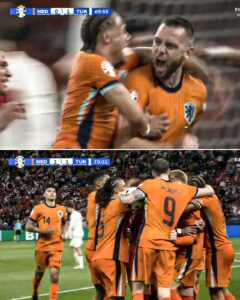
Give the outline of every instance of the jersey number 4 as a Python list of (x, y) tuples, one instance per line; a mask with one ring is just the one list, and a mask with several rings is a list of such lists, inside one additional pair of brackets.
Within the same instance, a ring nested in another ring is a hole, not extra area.
[(174, 221), (174, 215), (176, 206), (176, 202), (174, 198), (170, 197), (166, 197), (164, 203), (164, 214), (168, 216), (167, 219), (162, 220), (164, 221), (162, 222), (170, 227), (173, 225)]

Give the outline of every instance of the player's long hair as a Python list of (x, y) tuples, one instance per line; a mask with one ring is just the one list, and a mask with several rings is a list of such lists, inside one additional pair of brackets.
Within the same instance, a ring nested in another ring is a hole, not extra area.
[(194, 186), (195, 186), (199, 188), (204, 188), (206, 185), (206, 183), (202, 176), (198, 175), (199, 176), (194, 176), (190, 178), (189, 177), (188, 184)]
[(80, 49), (83, 51), (90, 52), (94, 52), (97, 42), (97, 37), (100, 32), (100, 31), (105, 30), (112, 27), (115, 23), (113, 16), (117, 14), (113, 12), (111, 16), (89, 16), (85, 17), (81, 27), (81, 37), (83, 41), (83, 47)]
[(98, 190), (96, 194), (96, 203), (100, 205), (99, 206), (103, 208), (107, 207), (107, 206), (111, 200), (112, 197), (114, 193), (114, 189), (118, 183), (119, 179), (120, 180), (122, 179), (115, 177), (110, 177), (106, 182), (103, 187)]

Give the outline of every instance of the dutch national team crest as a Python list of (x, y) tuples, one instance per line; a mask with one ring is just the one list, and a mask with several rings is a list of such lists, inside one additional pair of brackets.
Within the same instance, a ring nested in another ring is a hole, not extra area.
[(190, 125), (194, 121), (196, 113), (196, 106), (195, 104), (191, 102), (188, 102), (184, 104), (184, 117), (188, 124)]
[(58, 211), (58, 217), (61, 219), (63, 216), (63, 212), (62, 211)]

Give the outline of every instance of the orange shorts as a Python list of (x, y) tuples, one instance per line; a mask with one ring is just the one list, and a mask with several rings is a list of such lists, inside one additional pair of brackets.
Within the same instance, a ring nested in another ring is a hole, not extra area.
[(134, 258), (134, 262), (132, 274), (132, 281), (142, 281), (146, 284), (150, 284), (154, 276), (156, 279), (157, 287), (171, 287), (173, 278), (176, 252), (173, 250), (161, 250), (146, 248), (138, 247), (136, 254)]
[(208, 251), (206, 253), (206, 285), (208, 288), (211, 287), (213, 288), (216, 287), (224, 288), (228, 286), (230, 280), (231, 274), (231, 266), (234, 260), (234, 250), (231, 244), (226, 244), (219, 247), (214, 251), (214, 249), (212, 252)]
[(92, 262), (92, 266), (97, 278), (104, 289), (108, 298), (115, 297), (125, 297), (126, 293), (125, 283), (126, 281), (126, 268), (125, 263), (124, 263), (120, 261), (108, 259), (97, 259)]
[(92, 283), (95, 285), (101, 284), (99, 280), (98, 280), (93, 268), (92, 263), (92, 259), (95, 252), (94, 250), (88, 249), (86, 247), (85, 252), (85, 254), (89, 269), (91, 275)]
[(173, 280), (179, 282), (183, 285), (187, 287), (192, 287), (194, 286), (197, 279), (197, 273), (199, 269), (199, 267), (202, 263), (202, 259), (187, 259), (186, 257), (180, 256), (181, 257), (177, 257), (175, 265), (174, 272)]
[(55, 252), (48, 252), (36, 251), (35, 254), (36, 272), (44, 272), (47, 267), (51, 268), (52, 267), (60, 268), (61, 267), (62, 253), (61, 251)]

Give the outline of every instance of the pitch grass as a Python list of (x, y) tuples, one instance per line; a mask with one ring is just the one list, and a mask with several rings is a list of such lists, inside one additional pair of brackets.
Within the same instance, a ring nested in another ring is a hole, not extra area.
[[(30, 298), (32, 290), (31, 282), (34, 272), (34, 266), (33, 262), (35, 242), (23, 242), (19, 243), (13, 242), (0, 242), (0, 300), (5, 300), (16, 299), (29, 296)], [(91, 283), (86, 261), (85, 262), (85, 270), (74, 270), (73, 268), (74, 262), (72, 254), (66, 242), (65, 246), (62, 266), (60, 278), (60, 291), (64, 291), (67, 293), (59, 294), (58, 299), (61, 300), (92, 300), (94, 296), (94, 290)], [(229, 288), (235, 296), (237, 300), (240, 299), (240, 238), (236, 238), (232, 240), (235, 249), (236, 255), (232, 271), (232, 278)], [(209, 300), (208, 292), (204, 285), (204, 275), (202, 273), (200, 294), (198, 298), (200, 300)], [(40, 294), (48, 293), (49, 279), (48, 270), (45, 275), (39, 291)], [(42, 296), (38, 298), (42, 300), (47, 300), (49, 296)], [(126, 300), (130, 300), (131, 296), (128, 289)], [(69, 290), (81, 289), (88, 288), (84, 290), (70, 291)]]

